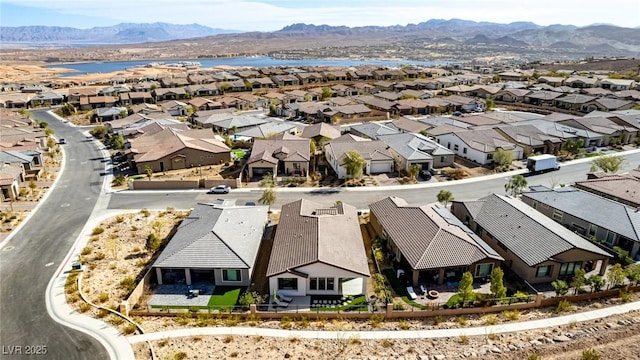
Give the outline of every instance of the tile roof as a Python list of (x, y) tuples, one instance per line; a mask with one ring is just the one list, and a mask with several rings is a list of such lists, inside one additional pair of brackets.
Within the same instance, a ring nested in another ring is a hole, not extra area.
[(427, 138), (422, 135), (409, 133), (399, 133), (401, 134), (396, 134), (380, 136), (379, 139), (386, 143), (389, 147), (406, 159), (411, 161), (424, 160), (431, 160), (433, 156), (446, 155), (454, 155), (454, 152)]
[(493, 152), (499, 148), (506, 150), (511, 150), (516, 148), (515, 144), (509, 141), (497, 131), (493, 129), (485, 129), (481, 130), (460, 130), (453, 133), (471, 148), (486, 153)]
[(131, 140), (131, 152), (134, 153), (134, 161), (138, 162), (155, 161), (185, 148), (189, 148), (212, 153), (220, 153), (229, 152), (230, 150), (225, 144), (213, 137), (213, 133), (211, 133), (211, 138), (192, 138), (183, 134), (177, 129), (167, 128), (152, 135), (142, 136)]
[(498, 260), (505, 260), (447, 210), (436, 204), (419, 206), (409, 206), (404, 199), (389, 197), (369, 205), (372, 212), (413, 269), (420, 270), (469, 265), (487, 258)]
[(378, 136), (384, 135), (395, 134), (399, 133), (399, 131), (395, 129), (385, 125), (378, 123), (370, 122), (359, 124), (349, 126), (350, 129), (355, 131), (360, 134), (362, 134), (372, 139), (378, 139)]
[(240, 136), (246, 136), (256, 138), (266, 138), (278, 134), (292, 131), (296, 132), (297, 127), (292, 123), (278, 122), (268, 122), (263, 124), (240, 131), (234, 134)]
[(341, 132), (339, 128), (323, 122), (324, 123), (318, 123), (305, 127), (300, 137), (307, 138), (313, 138), (319, 136), (325, 137), (330, 139), (334, 139), (341, 136)]
[(636, 209), (582, 190), (567, 185), (567, 187), (552, 189), (547, 188), (542, 190), (529, 192), (524, 192), (522, 196), (535, 200), (550, 207), (603, 228), (610, 230), (635, 241), (640, 241), (640, 212), (636, 212)]
[(247, 161), (247, 165), (260, 160), (268, 160), (272, 161), (274, 154), (281, 152), (285, 154), (283, 161), (310, 161), (310, 140), (285, 133), (268, 139), (256, 139), (254, 142), (251, 155)]
[(640, 207), (640, 178), (629, 175), (612, 175), (599, 178), (582, 181), (578, 181), (575, 183), (576, 187), (588, 191), (606, 194), (614, 198), (626, 201), (628, 203), (638, 204)]
[(495, 194), (492, 194), (480, 200), (483, 204), (479, 211), (474, 217), (474, 221), (505, 246), (515, 255), (522, 260), (529, 266), (533, 266), (549, 260), (559, 254), (575, 248), (606, 256), (610, 255), (595, 245), (517, 199)]
[(283, 205), (281, 211), (267, 270), (268, 277), (291, 271), (306, 265), (319, 262), (356, 273), (365, 276), (370, 276), (368, 264), (356, 209), (352, 206), (342, 203), (329, 207), (304, 199)]
[(380, 140), (364, 141), (341, 141), (340, 138), (327, 142), (325, 146), (325, 152), (330, 152), (334, 158), (338, 160), (339, 165), (343, 165), (348, 152), (354, 150), (361, 154), (365, 160), (392, 160), (393, 158), (387, 149), (387, 144)]
[(237, 206), (228, 203), (223, 205), (201, 203), (196, 205), (190, 214), (184, 219), (171, 239), (152, 267), (169, 268), (185, 268), (206, 269), (223, 268), (246, 269), (253, 268), (258, 251), (267, 219), (268, 206)]
[(426, 130), (433, 126), (419, 121), (409, 119), (404, 117), (400, 117), (392, 122), (390, 125), (400, 130), (418, 133), (424, 130)]

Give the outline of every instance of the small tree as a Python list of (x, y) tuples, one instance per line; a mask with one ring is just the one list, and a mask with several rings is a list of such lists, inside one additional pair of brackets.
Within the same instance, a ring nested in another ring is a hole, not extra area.
[(144, 167), (144, 171), (149, 181), (151, 181), (153, 174), (154, 173), (152, 168), (148, 165), (145, 165)]
[(354, 150), (349, 150), (346, 154), (344, 162), (347, 173), (350, 177), (358, 179), (362, 177), (364, 169), (366, 165), (366, 161), (358, 151)]
[(463, 305), (469, 300), (473, 299), (474, 295), (473, 288), (473, 275), (469, 272), (465, 272), (463, 275), (458, 288), (458, 294), (460, 298)]
[(486, 109), (494, 109), (495, 107), (495, 103), (493, 99), (488, 98), (487, 100), (486, 98), (485, 105)]
[(269, 188), (265, 188), (259, 200), (259, 202), (270, 207), (276, 200), (276, 194), (275, 190), (271, 187), (267, 187)]
[(576, 140), (570, 139), (568, 139), (562, 144), (561, 149), (569, 153), (574, 155), (578, 154), (580, 150), (583, 146), (585, 142), (581, 139)]
[(555, 280), (551, 282), (551, 284), (555, 291), (557, 296), (565, 295), (568, 292), (569, 288), (568, 284), (565, 281), (561, 280)]
[(145, 248), (150, 252), (154, 252), (159, 249), (159, 248), (161, 244), (161, 240), (157, 235), (153, 233), (149, 233), (146, 240)]
[(505, 192), (512, 196), (516, 196), (520, 194), (527, 186), (527, 182), (523, 175), (514, 175), (505, 185)]
[(261, 295), (257, 292), (256, 291), (252, 291), (250, 292), (248, 291), (246, 292), (240, 296), (239, 301), (240, 304), (247, 307), (250, 305), (255, 304), (260, 304), (264, 302), (266, 298), (266, 296)]
[(31, 191), (31, 194), (33, 197), (35, 189), (37, 188), (37, 183), (36, 185), (35, 181), (31, 180), (29, 183), (29, 187)]
[(639, 284), (637, 283), (640, 282), (640, 265), (630, 265), (625, 269), (627, 278), (631, 283)]
[(437, 201), (441, 203), (446, 207), (448, 203), (454, 200), (454, 197), (451, 191), (444, 189), (437, 194)]
[(591, 286), (593, 291), (601, 291), (605, 284), (604, 278), (602, 276), (598, 275), (592, 275), (586, 280), (587, 284)]
[(574, 294), (577, 294), (582, 288), (586, 283), (585, 274), (586, 276), (586, 271), (583, 269), (578, 269), (575, 273), (570, 285), (574, 290)]
[(333, 96), (333, 91), (328, 87), (323, 87), (322, 89), (321, 96), (321, 100), (325, 101)]
[(490, 289), (492, 297), (498, 299), (505, 297), (507, 289), (504, 285), (503, 280), (504, 272), (499, 266), (493, 269), (491, 276), (491, 282)]
[(592, 162), (592, 168), (599, 169), (607, 173), (614, 173), (620, 170), (622, 165), (624, 161), (623, 157), (616, 155), (607, 155), (605, 156), (600, 156), (595, 158)]
[(611, 268), (607, 274), (607, 280), (609, 283), (610, 287), (615, 287), (621, 285), (626, 277), (626, 275), (625, 271), (620, 263), (617, 263)]
[(494, 162), (495, 162), (502, 167), (504, 167), (508, 168), (508, 166), (512, 164), (513, 158), (513, 154), (511, 151), (502, 149), (497, 149), (493, 154), (493, 158)]
[(408, 173), (409, 175), (412, 180), (416, 180), (416, 179), (422, 168), (423, 167), (419, 164), (412, 164), (409, 168)]

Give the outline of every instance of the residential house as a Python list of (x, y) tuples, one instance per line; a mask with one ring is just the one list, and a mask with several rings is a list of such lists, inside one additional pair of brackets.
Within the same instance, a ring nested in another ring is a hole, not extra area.
[(196, 112), (199, 111), (209, 110), (219, 108), (221, 108), (222, 105), (219, 103), (209, 99), (201, 97), (197, 97), (191, 99), (187, 102)]
[(603, 134), (602, 140), (599, 146), (606, 146), (610, 144), (627, 144), (634, 141), (638, 134), (638, 127), (630, 126), (620, 125), (604, 117), (596, 116), (586, 116), (584, 117), (576, 117), (572, 119), (560, 121), (559, 123), (565, 125)]
[(407, 172), (411, 166), (416, 164), (420, 165), (421, 169), (427, 170), (433, 168), (440, 168), (449, 166), (453, 166), (455, 153), (423, 135), (411, 133), (398, 133), (400, 134), (381, 135), (377, 138), (388, 145), (389, 151), (395, 159), (395, 169)]
[[(475, 109), (484, 107), (484, 101), (477, 100), (475, 99), (457, 95), (451, 95), (442, 99), (450, 104), (450, 109), (453, 111), (459, 111), (470, 112)], [(431, 99), (427, 99), (426, 101), (433, 100)]]
[(200, 284), (213, 284), (220, 286), (246, 287), (250, 286), (267, 219), (268, 206), (237, 206), (234, 201), (226, 200), (218, 204), (197, 203), (187, 217), (182, 220), (175, 233), (152, 266), (155, 270), (157, 282), (160, 285), (184, 281), (185, 285)]
[(67, 95), (67, 102), (74, 106), (78, 106), (80, 103), (80, 99), (84, 97), (90, 97), (98, 95), (97, 91), (98, 91), (96, 87), (87, 87), (75, 88), (69, 88)]
[(323, 73), (324, 79), (326, 81), (347, 81), (350, 79), (345, 71), (337, 70), (333, 70), (331, 71), (327, 71)]
[(213, 83), (209, 83), (205, 84), (196, 84), (187, 86), (184, 88), (186, 93), (192, 97), (203, 96), (212, 96), (219, 95), (220, 92), (217, 85)]
[(593, 100), (585, 104), (584, 105), (582, 110), (585, 112), (600, 111), (607, 111), (626, 110), (631, 108), (637, 105), (635, 101), (610, 98), (605, 98), (601, 97)]
[(274, 239), (266, 274), (269, 284), (270, 293), (279, 292), (289, 296), (328, 295), (355, 295), (366, 294), (367, 289), (366, 284), (370, 274), (356, 207), (343, 203), (327, 206), (304, 199), (283, 205), (280, 214), (280, 218)]
[(32, 97), (28, 100), (27, 107), (48, 107), (57, 105), (61, 105), (65, 100), (65, 96), (54, 92), (42, 92)]
[(640, 176), (635, 176), (628, 174), (602, 174), (604, 175), (576, 182), (574, 186), (575, 188), (592, 193), (599, 196), (615, 201), (634, 208), (640, 208)]
[(5, 108), (9, 109), (16, 108), (26, 108), (29, 103), (29, 100), (35, 95), (27, 93), (19, 93), (0, 93), (0, 108)]
[(102, 108), (107, 108), (114, 107), (118, 98), (111, 96), (94, 96), (92, 97), (84, 97), (80, 99), (80, 109), (84, 110), (88, 110)]
[(326, 161), (332, 168), (339, 179), (343, 179), (349, 176), (345, 163), (345, 159), (349, 156), (349, 152), (354, 151), (360, 154), (366, 163), (363, 169), (363, 174), (370, 174), (389, 173), (394, 171), (394, 159), (383, 141), (376, 140), (372, 141), (354, 136), (341, 136), (339, 138), (326, 142), (324, 146), (324, 150)]
[(323, 81), (323, 75), (316, 72), (300, 72), (295, 74), (295, 75), (299, 80), (301, 85), (312, 84), (319, 83)]
[(627, 251), (633, 259), (638, 258), (640, 247), (640, 213), (637, 209), (623, 204), (570, 186), (553, 189), (541, 186), (522, 194), (522, 201), (526, 203), (544, 215), (578, 233), (587, 239), (597, 239), (609, 247), (618, 246)]
[(98, 95), (110, 95), (115, 97), (119, 97), (117, 96), (122, 93), (126, 93), (131, 91), (129, 87), (125, 85), (112, 85), (114, 86), (109, 86), (101, 89), (98, 91)]
[(381, 123), (373, 122), (366, 122), (368, 123), (357, 124), (349, 126), (349, 132), (357, 136), (374, 140), (378, 140), (378, 137), (382, 135), (397, 134), (400, 132), (396, 129)]
[(161, 113), (163, 112), (162, 108), (156, 105), (156, 104), (140, 103), (142, 104), (131, 105), (129, 108), (129, 112), (134, 113), (141, 113), (147, 115), (151, 114), (152, 113)]
[(276, 85), (273, 81), (273, 80), (267, 77), (256, 77), (254, 78), (250, 78), (246, 79), (246, 82), (250, 83), (252, 89), (257, 89), (272, 88), (276, 87)]
[(310, 150), (310, 140), (285, 133), (266, 139), (255, 139), (250, 157), (246, 163), (249, 178), (261, 177), (269, 173), (274, 177), (280, 174), (287, 176), (299, 176), (306, 177), (309, 172)]
[(152, 90), (152, 94), (156, 102), (168, 100), (181, 100), (186, 98), (186, 93), (185, 88), (157, 88)]
[(438, 204), (411, 206), (403, 199), (395, 197), (388, 197), (370, 205), (370, 222), (377, 235), (387, 241), (387, 249), (400, 268), (408, 266), (411, 272), (410, 280), (414, 287), (426, 283), (442, 284), (446, 281), (459, 281), (464, 272), (470, 271), (475, 278), (487, 279), (495, 267), (505, 260), (444, 207)]
[(128, 116), (128, 112), (126, 107), (111, 107), (107, 108), (97, 108), (96, 115), (100, 122), (105, 122), (110, 121), (122, 118)]
[(585, 107), (588, 103), (596, 99), (596, 97), (579, 94), (570, 94), (562, 97), (556, 98), (554, 101), (555, 106), (559, 108), (573, 111), (577, 111), (588, 112), (588, 111)]
[(562, 93), (544, 90), (540, 90), (531, 92), (524, 96), (524, 102), (532, 105), (541, 106), (553, 106), (556, 99), (562, 96)]
[(340, 128), (326, 123), (317, 123), (312, 125), (306, 126), (303, 130), (300, 136), (303, 138), (311, 139), (319, 144), (323, 142), (337, 138), (341, 136)]
[(131, 140), (131, 149), (134, 165), (140, 174), (144, 173), (147, 166), (154, 172), (159, 172), (191, 168), (195, 166), (216, 165), (231, 161), (230, 149), (222, 142), (214, 138), (213, 133), (210, 133), (210, 138), (193, 138), (189, 136), (190, 132), (179, 131), (171, 128), (167, 128), (150, 136), (141, 136)]
[(562, 139), (557, 137), (548, 135), (533, 125), (524, 125), (516, 126), (504, 125), (493, 128), (510, 141), (522, 147), (524, 151), (524, 155), (527, 156), (531, 154), (557, 154), (561, 149), (563, 143)]
[(297, 126), (289, 122), (281, 122), (269, 122), (253, 127), (247, 128), (241, 131), (236, 132), (235, 135), (239, 137), (248, 137), (254, 139), (262, 139), (285, 133), (293, 135), (297, 135), (298, 131)]
[(535, 127), (543, 133), (551, 137), (556, 137), (562, 140), (563, 143), (569, 139), (574, 140), (582, 140), (583, 147), (588, 147), (601, 146), (605, 135), (603, 134), (568, 125), (561, 122), (547, 121), (546, 118), (542, 119), (535, 119), (512, 123), (509, 125), (516, 126), (524, 126), (531, 125)]
[(624, 91), (629, 90), (633, 88), (635, 84), (634, 80), (624, 79), (602, 79), (599, 84), (600, 88), (607, 89), (614, 91)]
[(271, 76), (271, 81), (278, 86), (295, 86), (300, 85), (300, 81), (296, 76), (288, 74), (285, 74), (281, 75), (277, 75)]
[(364, 104), (371, 109), (380, 111), (394, 113), (394, 108), (395, 102), (393, 102), (372, 96), (368, 95), (359, 96), (354, 98), (357, 101)]
[(41, 168), (44, 162), (43, 158), (42, 151), (38, 150), (4, 150), (0, 152), (0, 163), (8, 164), (21, 165), (23, 170), (23, 175), (25, 180), (38, 180)]
[(565, 82), (565, 78), (563, 77), (544, 76), (540, 76), (537, 80), (539, 84), (547, 84), (553, 87), (556, 87), (563, 86)]
[(494, 94), (497, 101), (510, 102), (512, 103), (517, 102), (524, 102), (526, 96), (532, 92), (531, 90), (527, 89), (506, 88)]
[(162, 102), (160, 105), (163, 110), (172, 116), (187, 116), (188, 112), (189, 105), (183, 102), (175, 100), (169, 100), (171, 101)]
[(518, 199), (500, 195), (493, 194), (479, 200), (462, 202), (452, 201), (451, 212), (464, 223), (468, 223), (470, 228), (505, 260), (503, 265), (510, 269), (521, 278), (531, 284), (547, 283), (560, 278), (570, 280), (578, 269), (589, 271), (599, 269), (600, 275), (604, 275), (610, 256), (608, 252), (545, 216)]
[(389, 127), (397, 129), (401, 132), (414, 133), (422, 133), (433, 127), (432, 125), (405, 117), (400, 117), (394, 120), (388, 124)]
[(5, 201), (13, 201), (17, 199), (19, 195), (19, 190), (20, 184), (24, 182), (24, 169), (21, 163), (11, 163), (11, 164), (2, 162), (0, 165), (0, 200)]
[(153, 97), (152, 97), (151, 93), (147, 92), (125, 92), (118, 95), (118, 100), (121, 105), (125, 106), (129, 105), (133, 105), (147, 103), (153, 103), (154, 101)]
[(190, 83), (186, 76), (169, 76), (158, 79), (160, 83), (163, 88), (182, 88), (185, 86), (189, 85)]
[(563, 85), (566, 86), (574, 88), (590, 88), (595, 87), (598, 82), (598, 78), (592, 78), (580, 76), (576, 76), (572, 77), (566, 78)]
[(512, 152), (514, 160), (522, 159), (524, 151), (522, 147), (511, 142), (494, 129), (485, 129), (481, 130), (460, 130), (445, 134), (436, 136), (439, 144), (443, 145), (452, 150), (459, 156), (477, 163), (481, 165), (484, 165), (493, 163), (493, 156), (494, 152), (500, 149)]
[(244, 114), (238, 115), (221, 112), (216, 114), (215, 113), (206, 118), (202, 123), (203, 126), (212, 127), (214, 131), (217, 131), (227, 133), (235, 133), (242, 130), (267, 123), (269, 121), (261, 117), (253, 116), (250, 114)]

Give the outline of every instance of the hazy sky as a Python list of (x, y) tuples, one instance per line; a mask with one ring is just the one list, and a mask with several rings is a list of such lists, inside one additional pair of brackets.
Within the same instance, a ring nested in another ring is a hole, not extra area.
[(0, 23), (4, 26), (43, 25), (85, 28), (96, 26), (108, 26), (123, 22), (164, 22), (180, 24), (196, 23), (216, 28), (257, 31), (268, 31), (277, 30), (289, 24), (301, 22), (305, 23), (354, 26), (373, 25), (403, 25), (425, 21), (429, 19), (460, 19), (506, 23), (517, 21), (530, 21), (540, 25), (567, 24), (582, 26), (598, 23), (605, 23), (628, 27), (640, 27), (640, 0), (535, 0), (321, 0), (100, 0), (0, 0)]

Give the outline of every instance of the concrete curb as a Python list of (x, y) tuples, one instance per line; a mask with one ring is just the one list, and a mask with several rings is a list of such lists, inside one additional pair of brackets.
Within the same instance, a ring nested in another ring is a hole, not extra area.
[(583, 322), (640, 310), (640, 301), (621, 305), (579, 313), (550, 318), (477, 327), (448, 329), (381, 331), (340, 331), (271, 329), (251, 327), (214, 327), (194, 328), (171, 330), (127, 337), (128, 341), (132, 344), (175, 337), (236, 335), (241, 336), (264, 336), (280, 338), (286, 338), (295, 337), (305, 339), (347, 339), (353, 337), (361, 339), (413, 339), (442, 338), (464, 336), (484, 336), (492, 334), (515, 332), (561, 326), (577, 322)]

